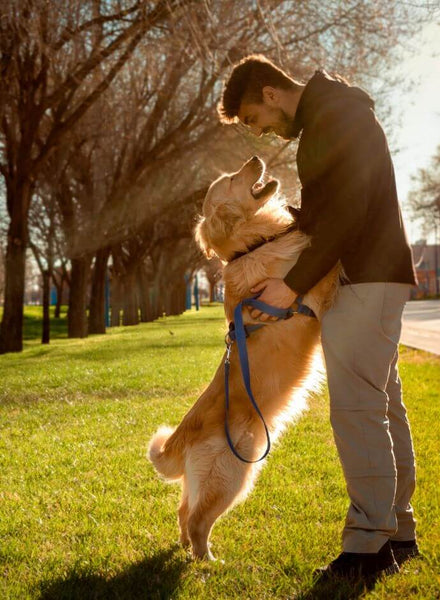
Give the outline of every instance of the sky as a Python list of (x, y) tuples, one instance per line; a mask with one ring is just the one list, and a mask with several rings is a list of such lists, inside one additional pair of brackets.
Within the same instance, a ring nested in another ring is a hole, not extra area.
[[(400, 75), (415, 81), (410, 93), (396, 95), (395, 101), (400, 103), (401, 123), (395, 134), (396, 147), (400, 150), (393, 156), (398, 192), (408, 236), (412, 244), (422, 237), (420, 226), (415, 221), (407, 207), (407, 199), (408, 193), (414, 185), (411, 181), (411, 175), (416, 175), (419, 168), (426, 168), (440, 143), (440, 23), (430, 23), (412, 40), (411, 47), (405, 52), (406, 56), (397, 68)], [(427, 240), (434, 244), (433, 232)]]

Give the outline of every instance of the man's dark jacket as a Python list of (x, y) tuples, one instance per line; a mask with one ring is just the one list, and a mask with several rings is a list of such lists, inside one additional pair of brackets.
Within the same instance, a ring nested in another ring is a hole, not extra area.
[(348, 283), (387, 282), (415, 284), (416, 280), (410, 248), (405, 233), (398, 202), (393, 165), (384, 133), (374, 113), (374, 102), (364, 91), (332, 78), (322, 71), (317, 71), (307, 84), (300, 98), (293, 125), (293, 136), (297, 138), (302, 130), (297, 153), (298, 174), (302, 185), (299, 228), (312, 237), (311, 246), (302, 253), (298, 261), (285, 278), (285, 282), (295, 291), (303, 294), (316, 284), (340, 259)]

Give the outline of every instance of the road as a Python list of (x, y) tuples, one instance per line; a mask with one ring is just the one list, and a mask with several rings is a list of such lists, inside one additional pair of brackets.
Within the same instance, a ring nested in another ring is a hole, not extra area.
[(403, 319), (403, 326), (401, 339), (401, 343), (408, 346), (440, 355), (440, 300), (420, 300), (408, 302), (405, 308)]

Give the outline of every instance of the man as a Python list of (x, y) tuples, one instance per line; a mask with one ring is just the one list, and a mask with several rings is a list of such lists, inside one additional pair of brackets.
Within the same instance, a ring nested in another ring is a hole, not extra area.
[[(299, 227), (311, 236), (311, 245), (284, 279), (266, 279), (251, 291), (262, 291), (261, 301), (282, 308), (290, 307), (297, 296), (306, 293), (340, 260), (344, 273), (334, 306), (325, 315), (322, 322), (322, 338), (330, 395), (331, 423), (351, 502), (343, 531), (343, 552), (319, 572), (325, 576), (372, 576), (399, 571), (397, 564), (418, 553), (413, 512), (410, 502), (415, 486), (414, 452), (397, 369), (398, 346), (403, 308), (416, 279), (410, 250), (405, 234), (398, 203), (393, 166), (384, 133), (374, 114), (374, 103), (364, 91), (318, 70), (306, 85), (299, 84), (263, 56), (255, 55), (244, 59), (234, 67), (224, 89), (219, 108), (220, 119), (226, 123), (241, 121), (257, 136), (271, 132), (285, 139), (300, 138), (297, 154), (298, 173), (302, 185)], [(265, 321), (269, 316), (255, 310), (251, 315)]]

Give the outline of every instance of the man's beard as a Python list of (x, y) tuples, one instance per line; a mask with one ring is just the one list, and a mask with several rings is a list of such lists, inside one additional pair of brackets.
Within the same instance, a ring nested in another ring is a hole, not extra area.
[(279, 137), (288, 140), (294, 139), (293, 130), (294, 132), (294, 118), (290, 117), (284, 110), (278, 109), (277, 121), (275, 125), (263, 129), (263, 133), (268, 133), (272, 132)]
[(294, 128), (294, 118), (290, 117), (286, 112), (280, 109), (280, 129), (282, 132), (281, 137), (287, 140), (295, 139), (293, 134)]

